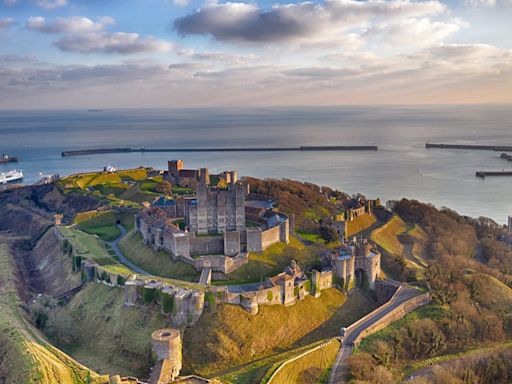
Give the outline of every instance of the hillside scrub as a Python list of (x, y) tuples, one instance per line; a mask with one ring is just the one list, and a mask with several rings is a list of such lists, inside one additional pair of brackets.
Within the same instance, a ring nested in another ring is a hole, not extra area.
[[(400, 379), (405, 367), (412, 362), (467, 350), (484, 345), (499, 343), (512, 339), (512, 291), (509, 276), (505, 275), (506, 269), (496, 269), (486, 262), (486, 258), (477, 258), (481, 244), (481, 221), (459, 216), (452, 211), (438, 210), (430, 206), (413, 201), (403, 200), (395, 208), (401, 217), (409, 223), (417, 223), (428, 237), (424, 255), (428, 258), (428, 265), (425, 270), (425, 278), (431, 289), (433, 303), (415, 311), (402, 320), (383, 330), (369, 337), (361, 344), (360, 353), (352, 358), (350, 373), (352, 382), (363, 381), (369, 383), (392, 383)], [(498, 241), (497, 235), (489, 240)], [(494, 381), (482, 381), (489, 384)], [(502, 247), (498, 242), (495, 247)]]

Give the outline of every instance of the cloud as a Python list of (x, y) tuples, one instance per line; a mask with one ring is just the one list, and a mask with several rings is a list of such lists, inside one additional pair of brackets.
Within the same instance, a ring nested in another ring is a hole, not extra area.
[(9, 28), (10, 27), (16, 24), (14, 20), (12, 18), (8, 17), (6, 18), (0, 18), (0, 30)]
[(54, 45), (63, 51), (86, 53), (100, 52), (103, 53), (132, 54), (147, 52), (166, 52), (171, 50), (173, 46), (169, 43), (150, 36), (146, 37), (142, 36), (137, 33), (113, 32), (93, 32), (89, 33), (64, 36), (53, 43)]
[(238, 54), (227, 52), (216, 51), (210, 52), (197, 52), (193, 50), (182, 50), (177, 52), (178, 55), (183, 56), (189, 58), (193, 60), (215, 62), (233, 64), (245, 64), (251, 62), (253, 62), (258, 59), (258, 56), (254, 54)]
[(210, 2), (196, 12), (174, 20), (174, 27), (181, 35), (210, 35), (221, 41), (242, 41), (262, 43), (284, 41), (300, 40), (317, 37), (322, 34), (340, 34), (342, 30), (361, 26), (372, 21), (391, 21), (408, 17), (415, 17), (440, 14), (446, 10), (446, 6), (437, 0), (413, 2), (408, 0), (393, 0), (389, 1), (377, 0), (362, 1), (350, 0), (327, 0), (324, 4), (309, 2), (304, 2), (295, 4), (275, 5), (269, 10), (264, 10), (253, 4), (237, 3), (222, 3)]
[(80, 16), (73, 16), (65, 18), (57, 18), (52, 21), (47, 21), (44, 17), (38, 16), (28, 18), (26, 24), (27, 29), (47, 34), (65, 34), (90, 32), (103, 30), (106, 26), (114, 23), (113, 19), (109, 17), (102, 17), (96, 22), (86, 17)]
[(4, 0), (4, 4), (8, 5), (6, 6), (11, 6), (15, 5), (18, 1), (19, 0)]
[(40, 7), (46, 10), (52, 10), (56, 8), (62, 7), (67, 5), (67, 0), (35, 0), (35, 3)]
[(38, 16), (29, 18), (26, 23), (26, 29), (46, 34), (59, 34), (63, 35), (52, 44), (63, 51), (72, 52), (88, 53), (99, 52), (103, 53), (132, 54), (144, 52), (166, 52), (172, 50), (172, 44), (155, 38), (150, 36), (142, 36), (137, 33), (115, 32), (105, 31), (107, 26), (114, 24), (114, 19), (110, 17), (101, 17), (94, 21), (88, 18), (81, 16), (75, 16), (64, 18), (57, 18), (52, 21), (48, 21), (43, 17)]
[(433, 21), (429, 18), (415, 19), (417, 18), (408, 18), (389, 24), (380, 24), (372, 26), (365, 32), (365, 36), (369, 38), (375, 38), (380, 42), (398, 51), (401, 48), (429, 46), (437, 44), (467, 25), (468, 24), (458, 19), (454, 19), (448, 22)]
[(178, 6), (179, 7), (185, 7), (189, 5), (190, 4), (190, 0), (173, 0), (174, 5)]

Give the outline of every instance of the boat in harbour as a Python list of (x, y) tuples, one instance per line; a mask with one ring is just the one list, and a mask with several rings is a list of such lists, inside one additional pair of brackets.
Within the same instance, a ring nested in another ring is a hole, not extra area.
[(4, 172), (0, 173), (0, 184), (4, 184), (20, 182), (23, 180), (23, 171), (19, 170), (11, 170), (13, 171)]
[(14, 156), (10, 156), (5, 154), (2, 154), (0, 157), (0, 163), (7, 163), (14, 162), (18, 162), (18, 158)]

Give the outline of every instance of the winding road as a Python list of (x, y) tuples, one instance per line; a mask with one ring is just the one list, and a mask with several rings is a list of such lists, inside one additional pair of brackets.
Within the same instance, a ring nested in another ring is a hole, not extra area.
[(117, 224), (117, 227), (121, 230), (121, 235), (116, 239), (112, 242), (108, 243), (113, 250), (119, 258), (121, 263), (125, 265), (135, 272), (142, 275), (146, 275), (151, 277), (155, 277), (154, 276), (141, 268), (127, 259), (123, 253), (118, 246), (120, 241), (127, 233), (125, 229), (121, 224)]
[(399, 292), (390, 300), (363, 318), (347, 328), (346, 334), (343, 340), (335, 362), (332, 369), (331, 375), (329, 379), (329, 384), (343, 384), (347, 382), (346, 380), (348, 371), (348, 359), (352, 354), (354, 342), (363, 331), (381, 319), (386, 315), (410, 299), (421, 294), (417, 289), (407, 286), (402, 286)]

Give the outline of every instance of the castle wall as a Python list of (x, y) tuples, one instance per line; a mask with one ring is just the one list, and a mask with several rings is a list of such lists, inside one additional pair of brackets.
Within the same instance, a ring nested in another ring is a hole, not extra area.
[(219, 254), (223, 254), (224, 250), (224, 238), (221, 236), (205, 236), (197, 237), (193, 234), (189, 234), (189, 251), (191, 255), (198, 255)]
[(257, 228), (247, 228), (246, 232), (247, 240), (247, 251), (250, 252), (260, 252), (263, 250), (262, 245), (262, 233), (261, 229)]
[(278, 242), (280, 242), (280, 228), (281, 227), (278, 226), (262, 231), (261, 238), (261, 249), (265, 249), (274, 244)]
[(225, 232), (224, 235), (224, 245), (223, 250), (225, 255), (230, 256), (235, 256), (240, 253), (240, 232), (236, 231), (232, 231), (234, 232)]

